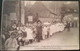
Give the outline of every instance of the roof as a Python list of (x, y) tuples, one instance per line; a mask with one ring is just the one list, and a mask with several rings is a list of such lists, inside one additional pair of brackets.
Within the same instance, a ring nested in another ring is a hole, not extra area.
[(37, 14), (41, 17), (49, 17), (51, 13), (52, 14), (55, 15), (57, 14), (51, 12), (41, 1), (37, 1), (33, 4), (35, 5), (31, 5), (33, 6), (29, 9), (31, 13), (39, 13)]

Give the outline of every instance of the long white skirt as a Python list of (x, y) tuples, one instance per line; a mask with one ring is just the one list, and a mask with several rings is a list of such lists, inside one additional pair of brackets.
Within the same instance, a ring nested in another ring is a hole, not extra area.
[(50, 33), (49, 34), (51, 35), (56, 32), (57, 29), (55, 25), (51, 25), (50, 28)]
[(26, 29), (27, 36), (26, 39), (34, 39), (33, 35), (33, 31), (32, 30), (28, 28), (29, 29)]

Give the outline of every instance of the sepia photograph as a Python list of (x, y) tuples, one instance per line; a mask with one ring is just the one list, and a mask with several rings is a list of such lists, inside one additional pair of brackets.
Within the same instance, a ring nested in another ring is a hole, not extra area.
[(1, 45), (0, 45), (2, 50), (19, 50), (17, 51), (22, 50), (79, 50), (79, 1), (37, 1), (37, 0), (35, 1), (31, 0), (33, 1), (25, 0), (3, 0), (2, 4), (2, 8), (1, 25)]

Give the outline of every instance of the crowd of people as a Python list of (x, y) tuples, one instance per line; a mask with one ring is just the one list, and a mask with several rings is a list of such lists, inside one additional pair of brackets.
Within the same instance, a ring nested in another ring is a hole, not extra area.
[[(34, 42), (35, 41), (36, 42), (40, 42), (42, 40), (46, 39), (50, 37), (56, 32), (58, 32), (58, 30), (63, 29), (60, 31), (63, 31), (65, 27), (66, 26), (62, 23), (60, 23), (64, 25), (65, 26), (57, 28), (56, 26), (59, 24), (53, 23), (51, 24), (53, 25), (43, 25), (40, 20), (34, 23), (35, 24), (28, 23), (25, 25), (18, 25), (14, 24), (13, 23), (12, 28), (13, 29), (9, 30), (9, 35), (8, 33), (9, 37), (9, 39), (8, 37), (4, 43), (5, 36), (3, 36), (3, 43), (6, 51), (7, 50), (11, 50), (14, 49), (12, 50), (17, 49), (15, 50), (19, 49), (20, 46), (22, 46), (30, 44)], [(67, 26), (69, 31), (70, 31), (69, 27), (70, 29), (69, 24), (67, 21)], [(60, 27), (60, 24), (59, 25)], [(55, 26), (54, 27), (54, 25), (55, 25)], [(61, 25), (61, 26), (62, 26), (63, 25)], [(54, 30), (53, 31), (53, 29), (54, 29)]]

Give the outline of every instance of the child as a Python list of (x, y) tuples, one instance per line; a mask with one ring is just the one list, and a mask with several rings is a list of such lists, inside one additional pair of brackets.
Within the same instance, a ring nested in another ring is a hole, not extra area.
[(44, 26), (43, 29), (43, 34), (42, 32), (43, 38), (44, 39), (48, 38), (47, 37), (47, 30), (48, 32), (47, 26)]
[(15, 34), (16, 33), (12, 32), (9, 38), (6, 40), (5, 45), (5, 50), (17, 50), (17, 49), (19, 45), (17, 43), (16, 36), (15, 38)]
[(30, 42), (28, 43), (32, 43), (34, 39), (33, 35), (33, 31), (30, 23), (29, 26), (28, 25), (26, 29), (25, 30), (27, 35), (26, 39)]

